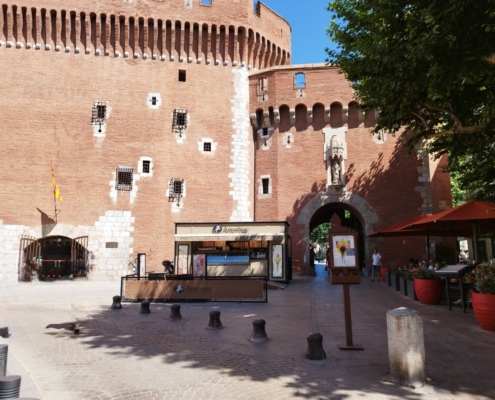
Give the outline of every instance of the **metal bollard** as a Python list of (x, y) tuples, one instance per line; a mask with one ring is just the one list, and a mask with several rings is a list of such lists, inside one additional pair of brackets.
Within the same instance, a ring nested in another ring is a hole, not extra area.
[(147, 300), (145, 300), (141, 302), (141, 309), (140, 314), (150, 314), (150, 302)]
[(180, 311), (181, 306), (178, 304), (174, 304), (171, 306), (171, 310), (170, 319), (173, 320), (178, 320), (182, 319), (182, 317)]
[(7, 338), (11, 337), (10, 336), (10, 331), (8, 327), (4, 327), (0, 328), (0, 337)]
[(317, 361), (326, 359), (326, 354), (323, 348), (322, 343), (323, 338), (321, 334), (317, 333), (313, 333), (307, 336), (308, 348), (306, 354), (306, 359), (313, 360), (317, 360)]
[(253, 326), (253, 332), (250, 338), (251, 342), (260, 342), (267, 341), (268, 339), (265, 329), (265, 320), (261, 319), (257, 319), (252, 322)]
[(0, 344), (0, 377), (4, 377), (6, 374), (7, 365), (8, 353), (8, 345), (2, 344)]
[(19, 397), (21, 381), (21, 376), (17, 375), (10, 375), (12, 376), (7, 376), (0, 378), (0, 399), (10, 399)]
[(417, 311), (402, 307), (387, 312), (387, 330), (389, 357), (390, 374), (393, 381), (397, 381), (401, 384), (414, 387), (421, 387), (426, 382), (425, 369), (425, 350), (424, 345), (423, 322), (421, 316)]
[(113, 296), (113, 302), (111, 308), (112, 309), (122, 309), (121, 298), (122, 300), (121, 296), (117, 295), (115, 296)]
[(209, 321), (208, 326), (206, 329), (214, 330), (223, 328), (220, 318), (220, 311), (215, 310), (209, 312)]

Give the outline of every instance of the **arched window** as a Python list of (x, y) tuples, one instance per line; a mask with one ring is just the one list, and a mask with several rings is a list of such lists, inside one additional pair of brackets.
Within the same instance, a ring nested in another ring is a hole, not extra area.
[(296, 73), (294, 76), (294, 87), (297, 88), (304, 88), (306, 85), (305, 73)]

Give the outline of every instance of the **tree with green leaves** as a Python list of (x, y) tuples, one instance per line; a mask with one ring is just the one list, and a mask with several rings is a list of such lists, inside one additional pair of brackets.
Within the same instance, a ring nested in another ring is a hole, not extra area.
[(437, 156), (449, 154), (448, 170), (458, 174), (460, 186), (473, 198), (495, 200), (495, 150), (494, 144), (495, 132), (495, 0), (332, 0), (327, 9), (334, 15), (328, 31), (330, 39), (338, 44), (337, 50), (327, 50), (328, 61), (338, 66), (352, 84), (356, 98), (364, 111), (379, 110), (379, 115), (374, 131), (407, 132), (410, 136), (408, 143), (410, 147), (425, 138), (428, 150)]
[(331, 224), (329, 223), (322, 223), (312, 230), (310, 234), (310, 241), (315, 244), (318, 244), (325, 252), (328, 245), (328, 231), (330, 228)]

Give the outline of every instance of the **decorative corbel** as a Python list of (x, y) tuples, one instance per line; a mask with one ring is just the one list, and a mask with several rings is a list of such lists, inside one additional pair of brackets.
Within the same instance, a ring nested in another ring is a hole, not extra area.
[(347, 106), (343, 106), (342, 109), (342, 119), (344, 123), (348, 121), (348, 115), (349, 107)]
[(266, 127), (270, 127), (271, 125), (270, 116), (269, 111), (265, 111), (263, 112), (263, 116), (264, 126)]
[(273, 111), (274, 117), (274, 125), (279, 125), (280, 123), (280, 111), (278, 109), (274, 109)]
[(296, 118), (296, 113), (295, 109), (291, 109), (289, 110), (290, 118), (290, 122), (291, 124), (295, 124)]
[(307, 122), (308, 124), (312, 124), (313, 122), (313, 111), (312, 106), (311, 108), (307, 108)]
[(324, 112), (324, 121), (325, 123), (329, 123), (331, 119), (331, 107), (327, 106), (329, 107), (325, 107)]
[(257, 123), (257, 117), (256, 113), (254, 113), (249, 115), (251, 123), (251, 124), (254, 128), (258, 128)]

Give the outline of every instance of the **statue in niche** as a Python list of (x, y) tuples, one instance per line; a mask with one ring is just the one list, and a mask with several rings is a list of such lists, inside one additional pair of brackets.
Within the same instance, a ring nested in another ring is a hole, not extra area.
[(331, 171), (332, 169), (332, 185), (339, 185), (341, 180), (340, 179), (340, 169), (341, 171), (340, 163), (338, 159), (334, 159), (332, 162)]

